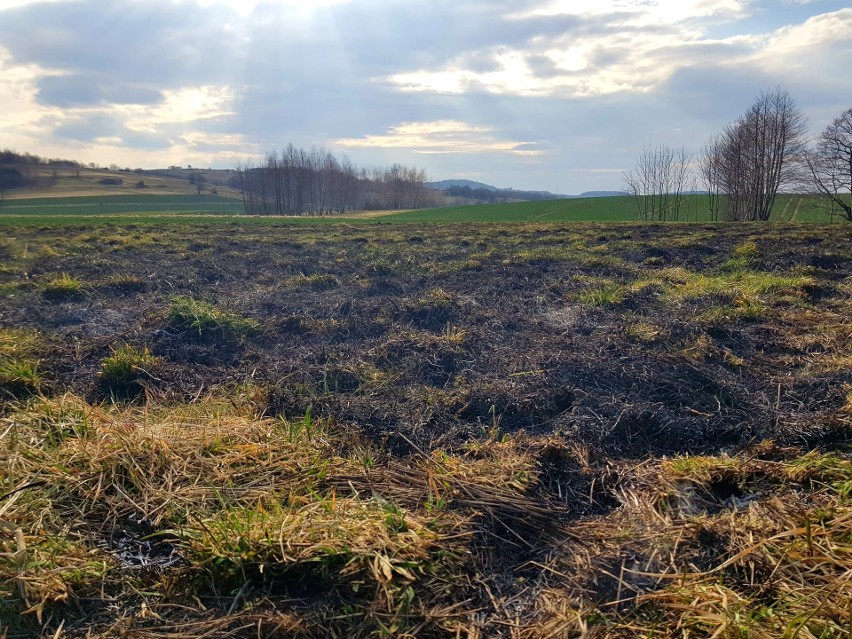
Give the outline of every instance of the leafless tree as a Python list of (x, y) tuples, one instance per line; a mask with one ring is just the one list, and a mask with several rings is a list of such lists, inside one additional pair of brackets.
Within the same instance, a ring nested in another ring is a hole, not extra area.
[(720, 221), (722, 212), (723, 174), (722, 169), (723, 141), (721, 136), (714, 135), (701, 151), (698, 161), (699, 171), (708, 196), (708, 205), (711, 221)]
[(839, 116), (820, 134), (813, 149), (808, 152), (806, 156), (812, 187), (826, 199), (832, 212), (839, 210), (846, 220), (852, 222), (852, 169), (852, 107)]
[(710, 190), (720, 196), (719, 201), (724, 207), (725, 217), (730, 220), (769, 220), (779, 189), (794, 186), (801, 178), (801, 170), (805, 149), (806, 119), (788, 92), (780, 87), (761, 93), (745, 114), (727, 126), (721, 135), (709, 144), (713, 174), (713, 185)]
[(638, 216), (645, 221), (676, 221), (680, 219), (684, 200), (684, 194), (689, 176), (689, 169), (692, 159), (691, 154), (684, 148), (673, 148), (663, 145), (653, 148), (648, 146), (643, 150), (634, 169), (624, 174), (625, 191), (632, 197)]
[(435, 194), (425, 186), (426, 176), (424, 171), (399, 165), (388, 168), (358, 169), (346, 158), (341, 161), (325, 149), (301, 150), (290, 144), (281, 154), (275, 151), (268, 153), (262, 165), (241, 164), (236, 167), (246, 213), (258, 215), (321, 215), (358, 209), (382, 209), (421, 208), (435, 204)]

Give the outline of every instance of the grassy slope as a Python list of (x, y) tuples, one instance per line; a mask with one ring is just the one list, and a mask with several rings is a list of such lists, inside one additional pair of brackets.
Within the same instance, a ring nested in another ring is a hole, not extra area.
[[(189, 182), (189, 177), (197, 172), (193, 170), (177, 171), (173, 174), (144, 172), (140, 173), (86, 168), (77, 169), (43, 167), (36, 169), (36, 175), (43, 183), (38, 187), (11, 190), (5, 193), (6, 200), (28, 200), (34, 198), (54, 198), (127, 195), (139, 196), (158, 195), (192, 195), (197, 194), (195, 185)], [(226, 172), (216, 172), (200, 171), (207, 181), (209, 189), (215, 188), (221, 196), (238, 198), (240, 193), (226, 187), (212, 185), (212, 179), (224, 179)], [(123, 180), (122, 185), (106, 185), (98, 183), (105, 178)], [(145, 184), (145, 188), (139, 188), (135, 185), (141, 180)]]

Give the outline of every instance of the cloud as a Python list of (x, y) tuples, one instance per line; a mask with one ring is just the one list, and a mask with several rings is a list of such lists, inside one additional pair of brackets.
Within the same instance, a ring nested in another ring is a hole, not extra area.
[(747, 13), (749, 2), (742, 0), (653, 0), (649, 1), (623, 0), (552, 0), (530, 10), (513, 14), (511, 18), (522, 19), (534, 16), (548, 16), (571, 15), (583, 16), (594, 15), (619, 15), (622, 26), (634, 26), (643, 27), (651, 25), (672, 24), (708, 17), (738, 17)]
[[(562, 32), (547, 31), (515, 46), (502, 45), (458, 56), (440, 68), (425, 68), (391, 75), (387, 80), (403, 91), (460, 94), (479, 91), (495, 94), (513, 94), (529, 96), (557, 95), (591, 97), (616, 93), (651, 91), (664, 82), (680, 68), (704, 64), (748, 53), (760, 40), (749, 34), (714, 39), (708, 36), (710, 26), (745, 13), (747, 4), (734, 0), (658, 0), (654, 2), (573, 0), (557, 0), (527, 11), (513, 14), (507, 18), (514, 22), (540, 24), (542, 19), (569, 18)], [(491, 68), (478, 68), (468, 62), (472, 57), (493, 60)]]
[(472, 125), (454, 120), (443, 120), (430, 122), (410, 122), (391, 127), (387, 135), (370, 135), (359, 138), (339, 139), (334, 143), (341, 148), (369, 147), (411, 149), (417, 153), (430, 154), (512, 153), (522, 155), (539, 155), (543, 152), (533, 143), (500, 139), (495, 136), (492, 128)]
[(180, 164), (227, 166), (291, 142), (304, 147), (323, 145), (344, 150), (360, 165), (398, 162), (418, 164), (437, 177), (474, 174), (485, 182), (567, 192), (619, 186), (605, 180), (633, 164), (637, 152), (647, 143), (696, 146), (743, 110), (759, 90), (782, 83), (806, 106), (817, 129), (848, 104), (847, 72), (852, 64), (852, 10), (844, 0), (812, 2), (753, 0), (303, 0), (64, 0), (54, 1), (0, 0), (0, 132), (5, 144), (37, 153), (134, 166)]
[(114, 83), (94, 75), (48, 75), (37, 79), (35, 83), (38, 100), (42, 104), (66, 108), (71, 107), (82, 107), (111, 104), (154, 104), (163, 100), (163, 94), (155, 88), (125, 83)]

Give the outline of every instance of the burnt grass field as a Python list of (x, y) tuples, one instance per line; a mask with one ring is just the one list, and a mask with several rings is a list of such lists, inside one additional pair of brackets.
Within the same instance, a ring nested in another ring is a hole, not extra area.
[(78, 227), (3, 227), (0, 243), (0, 636), (255, 637), (569, 637), (578, 636), (851, 637), (852, 508), (852, 230), (840, 225), (402, 225), (254, 226), (219, 222)]

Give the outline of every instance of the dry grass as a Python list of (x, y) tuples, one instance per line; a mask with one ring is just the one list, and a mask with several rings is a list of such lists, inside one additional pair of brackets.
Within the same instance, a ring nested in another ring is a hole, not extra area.
[[(72, 396), (33, 400), (2, 421), (4, 479), (0, 513), (4, 530), (0, 550), (0, 588), (6, 600), (2, 614), (10, 636), (79, 618), (70, 603), (110, 598), (115, 608), (85, 619), (86, 627), (105, 636), (115, 632), (116, 614), (131, 616), (140, 604), (159, 625), (210, 623), (195, 627), (209, 631), (281, 595), (280, 589), (323, 593), (318, 611), (302, 611), (298, 626), (311, 637), (346, 627), (352, 636), (369, 636), (383, 628), (436, 628), (453, 621), (455, 613), (440, 614), (440, 605), (453, 595), (446, 588), (455, 579), (464, 579), (462, 570), (481, 517), (499, 522), (517, 541), (529, 533), (529, 518), (542, 521), (552, 513), (523, 493), (535, 476), (532, 460), (510, 443), (483, 445), (466, 456), (417, 454), (409, 460), (377, 460), (381, 453), (364, 454), (370, 446), (307, 416), (300, 422), (257, 418), (253, 405), (211, 400), (178, 408), (99, 408)], [(277, 623), (275, 614), (263, 612), (263, 624)], [(169, 631), (148, 629), (150, 636), (169, 636)], [(216, 618), (207, 618), (220, 605)], [(9, 623), (19, 613), (20, 623)]]
[[(850, 637), (852, 586), (852, 464), (845, 455), (808, 453), (766, 445), (733, 457), (686, 457), (614, 467), (619, 506), (607, 514), (561, 525), (568, 511), (541, 493), (556, 462), (590, 478), (595, 472), (589, 450), (564, 450), (556, 439), (494, 434), (455, 451), (416, 451), (409, 457), (394, 457), (325, 421), (259, 418), (249, 392), (234, 400), (209, 398), (193, 405), (101, 408), (71, 396), (32, 400), (0, 421), (2, 479), (0, 503), (0, 621), (8, 635), (181, 637), (271, 635), (286, 631), (298, 636), (550, 637), (575, 636), (736, 637)], [(508, 562), (515, 583), (499, 586), (486, 573), (496, 569), (494, 548), (503, 546), (518, 558)]]

